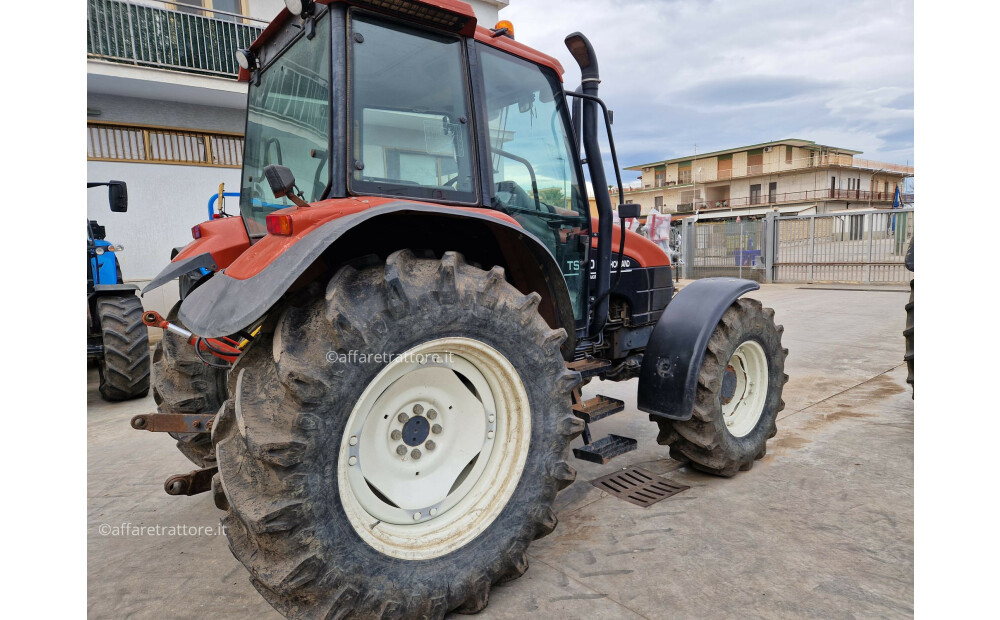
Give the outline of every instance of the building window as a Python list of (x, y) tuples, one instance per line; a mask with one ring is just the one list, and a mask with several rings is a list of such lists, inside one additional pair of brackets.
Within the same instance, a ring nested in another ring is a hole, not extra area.
[(777, 186), (777, 182), (770, 182), (769, 185), (768, 203), (772, 203), (776, 202)]
[(761, 184), (754, 184), (750, 186), (750, 204), (760, 204), (761, 198)]
[(665, 167), (655, 169), (655, 187), (661, 187), (665, 186), (666, 182), (666, 171)]
[(793, 160), (793, 146), (786, 146), (785, 153), (785, 160), (787, 164), (791, 164)]
[(691, 161), (685, 162), (679, 164), (678, 171), (678, 184), (689, 184), (692, 182), (691, 169)]
[(747, 152), (747, 157), (748, 175), (763, 174), (763, 149), (755, 149)]
[(160, 163), (237, 168), (242, 167), (244, 137), (240, 134), (201, 131), (140, 125), (129, 125), (98, 122), (88, 122), (87, 129), (88, 136), (87, 159), (97, 161), (116, 161), (136, 163)]
[(654, 207), (659, 208), (663, 207), (663, 197), (661, 196), (657, 196), (655, 197), (654, 198)]
[(723, 180), (732, 178), (732, 154), (727, 155), (722, 155), (718, 157), (717, 176), (718, 180)]
[(888, 194), (889, 192), (889, 183), (887, 180), (884, 184), (884, 193)]

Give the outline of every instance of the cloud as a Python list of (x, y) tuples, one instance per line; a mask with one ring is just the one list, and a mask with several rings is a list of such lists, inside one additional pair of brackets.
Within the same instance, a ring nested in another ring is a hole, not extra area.
[[(623, 3), (610, 0), (514, 0), (500, 15), (514, 22), (518, 40), (558, 58), (566, 69), (566, 86), (575, 88), (580, 72), (563, 44), (564, 37), (575, 30), (585, 33), (595, 46), (601, 69), (601, 96), (615, 112), (615, 139), (622, 167), (689, 154), (708, 151), (793, 137), (864, 151), (863, 157), (902, 163), (913, 160), (913, 4), (902, 0), (842, 0), (834, 4), (799, 0), (635, 0)], [(635, 173), (625, 172), (626, 183)]]

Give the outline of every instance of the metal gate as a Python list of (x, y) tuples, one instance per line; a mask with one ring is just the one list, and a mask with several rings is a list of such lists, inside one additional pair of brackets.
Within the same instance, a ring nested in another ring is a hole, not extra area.
[(737, 221), (733, 220), (696, 222), (684, 232), (690, 236), (686, 239), (684, 260), (689, 278), (721, 277), (738, 277), (764, 282), (766, 277), (763, 249), (767, 247), (767, 230), (764, 219)]
[(912, 275), (905, 268), (903, 263), (906, 250), (913, 233), (913, 208), (904, 209), (861, 211), (854, 213), (775, 217), (774, 222), (773, 268), (771, 274), (775, 282), (906, 283)]
[(683, 228), (681, 267), (685, 278), (738, 277), (764, 282), (818, 282), (895, 284), (908, 282), (913, 275), (904, 267), (904, 256), (914, 231), (914, 211), (912, 207), (903, 209), (858, 210), (853, 212), (817, 215), (785, 216), (771, 213), (760, 219), (746, 220), (685, 221)]

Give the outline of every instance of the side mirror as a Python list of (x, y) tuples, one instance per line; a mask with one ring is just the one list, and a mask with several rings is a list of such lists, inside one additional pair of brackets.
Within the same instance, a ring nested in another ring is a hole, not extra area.
[(630, 219), (639, 218), (641, 206), (637, 203), (625, 203), (618, 206), (618, 214), (620, 219)]
[(272, 164), (265, 167), (263, 172), (273, 194), (276, 198), (280, 198), (284, 197), (292, 192), (295, 186), (295, 176), (288, 167)]
[(128, 208), (128, 203), (127, 186), (125, 182), (121, 181), (108, 181), (109, 193), (109, 198), (110, 208), (112, 212), (126, 212)]
[(298, 189), (295, 184), (295, 176), (288, 167), (272, 164), (265, 167), (263, 171), (266, 179), (274, 196), (277, 198), (287, 197), (291, 202), (300, 207), (308, 207), (309, 205), (296, 193)]

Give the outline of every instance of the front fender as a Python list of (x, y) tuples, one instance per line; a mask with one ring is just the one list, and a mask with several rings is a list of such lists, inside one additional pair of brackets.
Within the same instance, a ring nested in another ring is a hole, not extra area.
[[(394, 201), (344, 215), (317, 227), (290, 246), (285, 247), (261, 269), (249, 277), (237, 278), (225, 271), (217, 273), (209, 280), (191, 292), (181, 305), (179, 316), (187, 328), (202, 336), (215, 337), (230, 335), (253, 324), (271, 308), (311, 266), (317, 263), (328, 249), (343, 238), (345, 243), (362, 240), (348, 234), (365, 223), (391, 222), (394, 216), (432, 217), (441, 220), (442, 229), (447, 230), (447, 219), (485, 224), (497, 239), (509, 263), (514, 259), (518, 260), (517, 270), (512, 266), (508, 273), (518, 272), (527, 287), (544, 287), (555, 325), (566, 329), (569, 338), (563, 349), (572, 353), (574, 334), (574, 319), (567, 285), (555, 259), (541, 241), (516, 224), (483, 212), (404, 201)], [(539, 275), (533, 279), (524, 273), (532, 269)], [(413, 247), (421, 248), (420, 239), (415, 239)]]
[(654, 416), (675, 420), (689, 420), (692, 414), (698, 378), (710, 337), (725, 311), (741, 296), (750, 291), (759, 289), (759, 284), (752, 281), (733, 278), (709, 278), (698, 280), (685, 286), (670, 302), (654, 328), (644, 354), (640, 373), (637, 397), (637, 408)]

